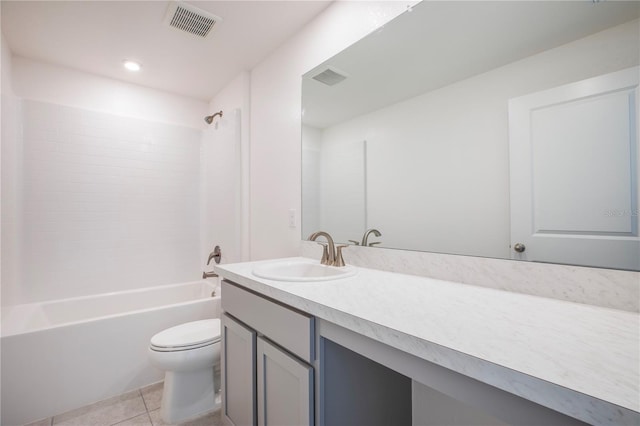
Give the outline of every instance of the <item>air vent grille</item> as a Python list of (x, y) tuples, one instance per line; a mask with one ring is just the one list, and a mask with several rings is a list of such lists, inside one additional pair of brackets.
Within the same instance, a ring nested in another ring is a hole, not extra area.
[(319, 73), (312, 77), (314, 79), (318, 81), (327, 85), (332, 86), (339, 83), (347, 78), (346, 74), (339, 71), (334, 68), (328, 68), (323, 71)]
[(167, 12), (167, 19), (169, 26), (203, 38), (207, 37), (215, 25), (222, 20), (221, 18), (188, 4), (179, 2), (173, 2)]

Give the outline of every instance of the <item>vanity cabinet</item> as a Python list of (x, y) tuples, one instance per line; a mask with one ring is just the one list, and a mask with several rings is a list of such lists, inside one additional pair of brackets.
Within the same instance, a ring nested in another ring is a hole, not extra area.
[(226, 314), (223, 314), (221, 320), (222, 327), (221, 376), (223, 394), (222, 398), (223, 402), (222, 413), (228, 425), (255, 425), (257, 411), (255, 393), (256, 395), (256, 339), (257, 333)]
[(222, 409), (223, 419), (226, 424), (236, 426), (259, 425), (314, 425), (314, 390), (315, 326), (313, 317), (267, 298), (224, 279), (222, 283), (222, 307), (224, 312), (222, 316)]
[(260, 336), (257, 345), (257, 388), (258, 412), (258, 425), (313, 425), (313, 376), (314, 372), (313, 367), (297, 359)]

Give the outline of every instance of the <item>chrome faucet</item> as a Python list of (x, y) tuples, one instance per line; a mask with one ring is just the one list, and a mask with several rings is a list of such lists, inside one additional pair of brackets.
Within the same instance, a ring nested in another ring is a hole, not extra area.
[(342, 249), (348, 245), (340, 245), (336, 246), (331, 236), (326, 232), (322, 231), (318, 231), (311, 234), (308, 239), (310, 241), (315, 241), (318, 237), (323, 236), (327, 241), (327, 243), (317, 243), (323, 246), (323, 254), (320, 263), (325, 265), (332, 266), (339, 266), (337, 267), (346, 266), (342, 254)]
[(364, 234), (361, 243), (362, 246), (367, 246), (367, 245), (371, 246), (375, 244), (379, 244), (381, 242), (373, 242), (368, 244), (368, 238), (371, 233), (373, 233), (375, 237), (380, 237), (381, 233), (376, 229), (368, 229)]
[(327, 245), (321, 244), (323, 247), (323, 255), (321, 260), (321, 264), (333, 266), (335, 262), (335, 245), (333, 240), (331, 236), (326, 232), (322, 231), (318, 231), (311, 234), (308, 238), (309, 241), (315, 241), (318, 237), (323, 236), (327, 241)]

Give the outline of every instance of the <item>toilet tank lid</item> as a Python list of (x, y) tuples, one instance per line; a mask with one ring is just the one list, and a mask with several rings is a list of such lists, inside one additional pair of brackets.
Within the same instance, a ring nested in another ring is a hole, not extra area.
[(219, 340), (220, 336), (220, 319), (208, 319), (206, 320), (194, 321), (169, 328), (158, 333), (153, 336), (150, 342), (152, 346), (165, 348), (191, 346)]

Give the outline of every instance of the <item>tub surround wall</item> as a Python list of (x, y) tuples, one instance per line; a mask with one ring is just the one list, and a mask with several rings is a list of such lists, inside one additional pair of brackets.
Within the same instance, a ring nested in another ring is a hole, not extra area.
[[(347, 264), (392, 272), (396, 272), (532, 295), (597, 306), (634, 312), (640, 312), (640, 272), (550, 264), (435, 253), (351, 246), (342, 250), (344, 259)], [(316, 242), (302, 241), (301, 248), (302, 256), (319, 260), (323, 250)]]
[[(15, 215), (7, 214), (3, 222), (3, 256), (2, 305), (11, 305), (193, 280), (200, 278), (201, 266), (199, 220), (200, 195), (200, 148), (207, 103), (196, 100), (10, 55), (7, 51), (12, 66), (3, 65), (10, 73), (17, 101), (22, 107), (18, 115), (24, 129), (12, 139), (3, 137), (3, 156), (12, 164), (3, 171), (2, 187), (10, 190), (3, 197), (3, 210), (14, 209)], [(3, 119), (11, 116), (3, 109)], [(10, 130), (3, 125), (3, 136)]]
[(1, 280), (2, 285), (0, 301), (3, 305), (20, 298), (20, 288), (18, 284), (21, 280), (20, 271), (22, 235), (22, 160), (21, 127), (21, 101), (14, 93), (12, 85), (12, 59), (10, 51), (4, 38), (0, 37), (1, 47), (1, 89), (1, 120), (0, 124), (1, 132), (1, 230)]
[(22, 303), (62, 298), (198, 279), (198, 248), (199, 166), (200, 130), (146, 121), (40, 102), (24, 100), (24, 259), (30, 259), (23, 266)]
[[(224, 263), (230, 263), (249, 260), (249, 220), (248, 216), (249, 172), (250, 76), (250, 72), (244, 72), (239, 75), (209, 102), (209, 114), (223, 110), (223, 117), (215, 119), (204, 132), (201, 157), (201, 198), (202, 202), (201, 217), (201, 253), (202, 267), (206, 270), (210, 270), (212, 265), (206, 266), (207, 257), (215, 245), (221, 245)], [(240, 135), (239, 146), (231, 146), (239, 141), (223, 140), (222, 136), (229, 134), (227, 126), (236, 126), (236, 110), (240, 110)], [(207, 175), (213, 175), (207, 180)]]

